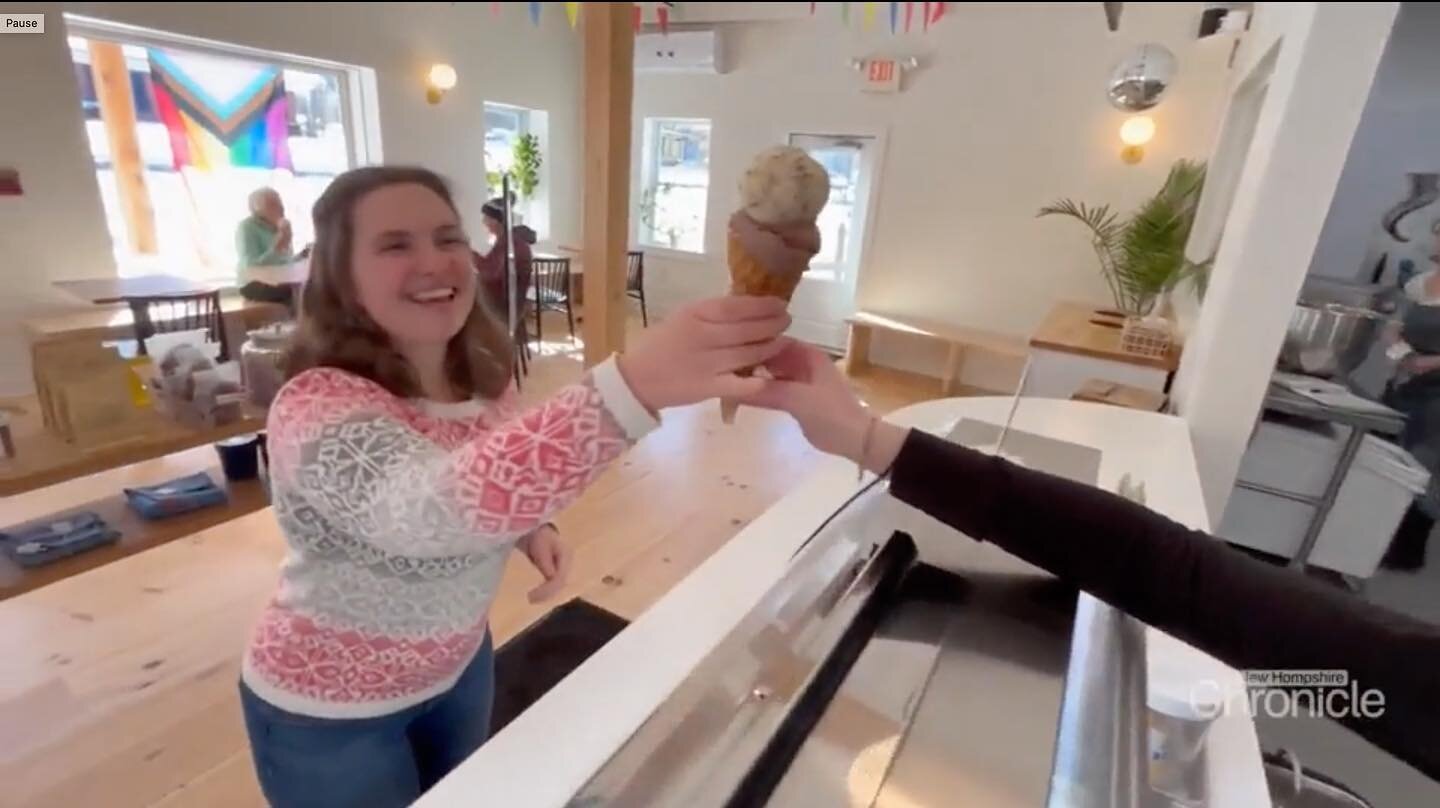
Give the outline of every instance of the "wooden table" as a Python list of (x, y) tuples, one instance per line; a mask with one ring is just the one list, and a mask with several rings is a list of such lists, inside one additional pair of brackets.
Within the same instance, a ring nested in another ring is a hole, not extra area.
[(264, 412), (250, 411), (236, 423), (210, 428), (191, 428), (148, 410), (138, 417), (135, 435), (122, 441), (86, 448), (68, 443), (43, 427), (38, 400), (33, 396), (0, 401), (11, 414), (11, 431), (17, 450), (16, 458), (0, 458), (0, 497), (10, 496), (74, 478), (211, 443), (230, 437), (264, 430), (265, 420)]
[(1164, 357), (1138, 355), (1121, 349), (1122, 318), (1099, 314), (1095, 305), (1064, 301), (1055, 305), (1029, 340), (1030, 370), (1026, 385), (1026, 395), (1069, 399), (1088, 381), (1095, 379), (1165, 392), (1171, 374), (1178, 368), (1180, 355), (1177, 347)]
[[(29, 318), (22, 321), (22, 328), (33, 349), (34, 344), (64, 340), (93, 340), (98, 341), (134, 339), (133, 315), (127, 307), (108, 305)], [(288, 314), (286, 307), (281, 304), (245, 300), (236, 294), (226, 294), (221, 297), (221, 311), (228, 318), (238, 318), (247, 329), (284, 319)]]
[(240, 276), (242, 283), (253, 281), (281, 287), (294, 287), (303, 286), (308, 278), (309, 270), (309, 263), (308, 258), (281, 265), (248, 267), (240, 271)]
[(180, 295), (208, 291), (217, 287), (212, 283), (203, 283), (177, 276), (165, 274), (152, 274), (139, 276), (68, 280), (53, 282), (55, 287), (85, 302), (99, 305), (123, 302), (126, 297), (139, 297), (163, 295)]

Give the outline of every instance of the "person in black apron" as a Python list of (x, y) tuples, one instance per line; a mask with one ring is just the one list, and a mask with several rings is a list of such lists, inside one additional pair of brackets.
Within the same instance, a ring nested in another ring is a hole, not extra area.
[(1406, 416), (1406, 425), (1399, 443), (1432, 475), (1427, 491), (1413, 502), (1402, 520), (1382, 561), (1382, 565), (1390, 569), (1417, 570), (1424, 566), (1428, 539), (1440, 514), (1440, 448), (1440, 272), (1432, 270), (1410, 277), (1403, 286), (1410, 303), (1403, 317), (1398, 348), (1391, 355), (1400, 360), (1400, 370), (1387, 389), (1383, 402)]

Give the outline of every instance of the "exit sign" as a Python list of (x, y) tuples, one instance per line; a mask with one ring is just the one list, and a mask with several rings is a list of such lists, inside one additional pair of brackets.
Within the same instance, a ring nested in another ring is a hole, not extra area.
[(867, 59), (863, 71), (864, 80), (862, 88), (865, 92), (892, 93), (899, 91), (900, 85), (901, 66), (896, 59)]

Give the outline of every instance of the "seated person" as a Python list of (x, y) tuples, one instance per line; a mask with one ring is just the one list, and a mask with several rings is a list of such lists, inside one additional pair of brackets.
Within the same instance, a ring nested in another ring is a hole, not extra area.
[(252, 192), (249, 197), (250, 216), (240, 222), (236, 231), (236, 240), (242, 296), (249, 300), (292, 304), (293, 297), (291, 289), (262, 282), (247, 276), (247, 271), (253, 267), (282, 266), (291, 263), (295, 258), (292, 247), (292, 229), (279, 194), (273, 188), (263, 187)]
[(504, 232), (505, 213), (503, 200), (496, 197), (482, 206), (482, 222), (494, 239), (491, 249), (485, 255), (472, 250), (472, 262), (478, 274), (485, 301), (501, 319), (508, 317), (506, 255), (513, 250), (518, 288), (520, 297), (517, 301), (517, 315), (523, 315), (525, 307), (524, 299), (529, 291), (533, 256), (532, 245), (538, 240), (535, 231), (527, 226), (519, 225), (511, 228), (511, 239)]

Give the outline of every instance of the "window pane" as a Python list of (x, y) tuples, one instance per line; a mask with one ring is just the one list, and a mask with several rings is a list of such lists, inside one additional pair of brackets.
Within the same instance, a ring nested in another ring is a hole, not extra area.
[(520, 137), (529, 133), (529, 109), (487, 103), (484, 107), (485, 135), (484, 154), (491, 195), (498, 195), (501, 191), (500, 176), (514, 170), (515, 162), (514, 150)]
[(830, 185), (829, 198), (817, 221), (822, 237), (822, 247), (814, 262), (821, 265), (842, 263), (846, 260), (850, 234), (855, 224), (856, 197), (860, 167), (860, 151), (854, 147), (837, 146), (808, 149), (809, 153), (828, 171)]
[(255, 152), (236, 152), (236, 143), (224, 141), (209, 131), (190, 127), (188, 138), (194, 153), (177, 170), (170, 132), (162, 121), (147, 46), (121, 42), (135, 111), (135, 136), (139, 144), (145, 189), (154, 213), (155, 253), (141, 255), (129, 241), (129, 230), (119, 198), (109, 142), (96, 95), (87, 38), (75, 35), (68, 39), (84, 108), (86, 131), (121, 276), (163, 271), (202, 279), (234, 277), (236, 271), (235, 232), (240, 221), (249, 215), (247, 200), (253, 189), (268, 185), (279, 191), (294, 230), (293, 247), (298, 250), (313, 239), (310, 208), (333, 177), (350, 167), (350, 153), (344, 121), (339, 75), (286, 67), (222, 53), (161, 48), (207, 96), (222, 107), (243, 85), (261, 70), (279, 71), (283, 80), (285, 125), (281, 131), (292, 168), (259, 167)]
[(641, 237), (646, 243), (693, 252), (703, 252), (709, 175), (710, 125), (708, 121), (662, 119), (649, 119), (647, 123), (647, 145), (650, 151), (646, 156), (647, 172), (645, 192), (641, 202)]

